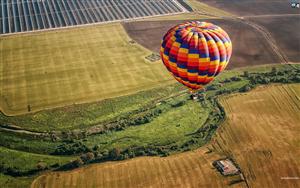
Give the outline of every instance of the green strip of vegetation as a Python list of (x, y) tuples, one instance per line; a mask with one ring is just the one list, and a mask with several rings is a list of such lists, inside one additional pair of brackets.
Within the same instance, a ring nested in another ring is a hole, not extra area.
[(1, 147), (0, 148), (0, 171), (1, 173), (13, 176), (18, 176), (31, 175), (41, 170), (44, 170), (53, 168), (57, 168), (63, 164), (67, 163), (74, 159), (74, 157), (57, 156), (53, 156), (36, 154), (25, 152), (18, 151)]
[(92, 103), (68, 106), (66, 107), (42, 111), (36, 113), (16, 116), (6, 116), (2, 113), (0, 113), (0, 125), (15, 125), (27, 130), (40, 132), (47, 131), (66, 131), (76, 129), (84, 129), (99, 124), (104, 124), (116, 118), (116, 117), (125, 116), (128, 112), (138, 110), (144, 106), (155, 102), (160, 99), (171, 95), (179, 91), (185, 89), (181, 85), (172, 85), (140, 92), (136, 94), (127, 96), (104, 100), (96, 103)]
[(3, 188), (23, 188), (30, 187), (31, 184), (34, 178), (35, 177), (21, 177), (17, 178), (6, 175), (0, 173), (0, 187)]

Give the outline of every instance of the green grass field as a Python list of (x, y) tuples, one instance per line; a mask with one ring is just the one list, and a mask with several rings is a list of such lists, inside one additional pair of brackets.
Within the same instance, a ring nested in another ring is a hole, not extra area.
[(106, 149), (110, 150), (113, 148), (118, 148), (122, 149), (135, 146), (144, 146), (153, 145), (162, 146), (172, 144), (176, 144), (180, 146), (184, 143), (191, 139), (190, 135), (196, 131), (204, 124), (207, 119), (209, 114), (212, 109), (209, 107), (206, 108), (197, 103), (193, 101), (189, 101), (184, 105), (179, 107), (173, 108), (159, 116), (149, 123), (144, 125), (136, 126), (132, 126), (122, 131), (117, 131), (109, 132), (105, 134), (90, 136), (86, 139), (85, 143), (90, 147), (92, 147), (95, 145), (99, 145), (101, 149)]
[(34, 178), (35, 177), (26, 177), (14, 178), (10, 176), (4, 175), (0, 173), (0, 187), (5, 188), (23, 188), (30, 187), (30, 185), (32, 182)]
[(169, 97), (185, 89), (184, 87), (178, 84), (173, 84), (138, 92), (127, 96), (123, 96), (100, 101), (99, 102), (68, 106), (60, 108), (51, 109), (29, 114), (14, 116), (6, 116), (2, 113), (0, 113), (0, 123), (5, 124), (16, 125), (24, 129), (34, 131), (64, 131), (76, 129), (84, 129), (113, 119), (126, 114), (131, 111), (137, 110), (142, 107), (164, 98)]
[(172, 78), (168, 73), (161, 63), (151, 63), (145, 60), (145, 56), (151, 54), (151, 52), (136, 44), (130, 43), (131, 39), (129, 38), (121, 25), (117, 24), (108, 24), (89, 27), (67, 29), (58, 31), (43, 32), (31, 34), (2, 37), (0, 39), (0, 108), (6, 115), (14, 115), (37, 111), (45, 109), (80, 103), (92, 102), (107, 98), (112, 98), (117, 96), (129, 94), (140, 90), (144, 90), (164, 84), (172, 82)]
[(210, 15), (213, 15), (219, 17), (233, 17), (236, 16), (232, 14), (223, 10), (210, 6), (204, 3), (200, 2), (200, 0), (187, 0), (187, 3), (192, 7), (194, 11)]
[[(0, 146), (0, 166), (2, 170), (10, 168), (11, 169), (17, 169), (19, 173), (20, 172), (25, 172), (25, 173), (32, 170), (37, 169), (37, 165), (40, 161), (48, 165), (46, 166), (50, 166), (56, 164), (60, 164), (58, 165), (64, 164), (75, 158), (73, 157), (64, 157), (44, 155), (36, 154), (9, 149)], [(14, 177), (0, 173), (0, 187), (3, 188), (20, 188), (29, 187), (30, 183), (31, 183), (35, 176), (24, 177)]]
[(60, 164), (64, 164), (69, 161), (75, 158), (73, 157), (65, 157), (55, 156), (43, 155), (25, 152), (21, 152), (16, 150), (9, 149), (0, 146), (0, 163), (2, 167), (9, 168), (15, 168), (19, 170), (20, 171), (26, 171), (34, 169), (36, 169), (36, 165), (41, 161), (46, 163), (50, 166), (57, 163)]

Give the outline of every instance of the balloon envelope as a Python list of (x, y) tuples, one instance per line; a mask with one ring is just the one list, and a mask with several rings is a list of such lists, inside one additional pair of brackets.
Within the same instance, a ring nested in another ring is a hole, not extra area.
[(160, 54), (163, 62), (167, 69), (171, 72), (175, 79), (192, 90), (197, 90), (203, 88), (203, 86), (211, 82), (227, 65), (231, 56), (232, 50), (232, 46), (231, 41), (227, 33), (221, 28), (211, 23), (205, 22), (193, 21), (177, 25), (170, 29), (164, 36), (161, 45)]

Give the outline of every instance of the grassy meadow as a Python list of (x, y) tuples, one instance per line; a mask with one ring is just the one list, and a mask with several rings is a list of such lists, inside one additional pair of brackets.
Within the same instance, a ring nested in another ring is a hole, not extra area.
[(162, 85), (173, 81), (172, 79), (161, 63), (153, 63), (146, 61), (144, 57), (152, 53), (135, 43), (132, 43), (120, 23), (107, 24), (90, 27), (73, 28), (57, 31), (51, 31), (20, 35), (6, 36), (0, 38), (0, 109), (7, 115), (15, 115), (38, 111), (45, 109), (81, 103), (91, 102), (128, 94)]
[(15, 168), (20, 170), (18, 171), (24, 172), (30, 170), (35, 169), (38, 162), (44, 162), (48, 164), (50, 166), (56, 164), (63, 164), (70, 161), (71, 160), (75, 158), (73, 157), (67, 157), (55, 156), (43, 155), (25, 152), (21, 152), (16, 150), (8, 149), (4, 147), (0, 146), (0, 161), (1, 167), (10, 168), (14, 169)]
[(0, 187), (7, 188), (23, 188), (30, 187), (31, 182), (32, 182), (34, 177), (24, 177), (16, 178), (9, 176), (1, 174), (0, 175)]
[(230, 13), (215, 7), (207, 5), (207, 4), (200, 2), (200, 0), (187, 0), (188, 4), (192, 7), (194, 11), (209, 15), (212, 15), (218, 17), (234, 17), (236, 16)]
[(85, 129), (114, 119), (120, 116), (126, 116), (127, 112), (135, 111), (145, 106), (157, 103), (159, 101), (177, 94), (183, 91), (185, 88), (178, 84), (170, 84), (162, 87), (158, 85), (158, 87), (153, 89), (149, 89), (145, 91), (141, 91), (130, 95), (112, 98), (92, 103), (73, 105), (31, 113), (22, 115), (12, 116), (7, 116), (0, 112), (0, 121), (4, 124), (15, 125), (27, 130), (40, 132), (49, 131), (65, 131), (77, 129)]
[(122, 131), (113, 131), (106, 134), (100, 135), (93, 135), (88, 137), (84, 143), (91, 147), (98, 144), (102, 148), (109, 150), (116, 148), (124, 149), (135, 146), (145, 146), (152, 145), (163, 146), (173, 144), (182, 145), (191, 139), (191, 135), (204, 125), (212, 109), (208, 107), (204, 107), (199, 104), (193, 101), (189, 101), (182, 106), (171, 109), (157, 117), (152, 121), (141, 126), (133, 126), (129, 127)]

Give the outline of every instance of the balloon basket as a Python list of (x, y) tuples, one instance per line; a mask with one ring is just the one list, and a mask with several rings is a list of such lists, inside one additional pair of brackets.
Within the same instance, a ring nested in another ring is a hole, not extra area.
[(205, 100), (205, 90), (206, 92), (205, 88), (201, 88), (200, 90), (189, 90), (190, 95), (190, 99), (193, 100), (197, 100), (201, 101)]

